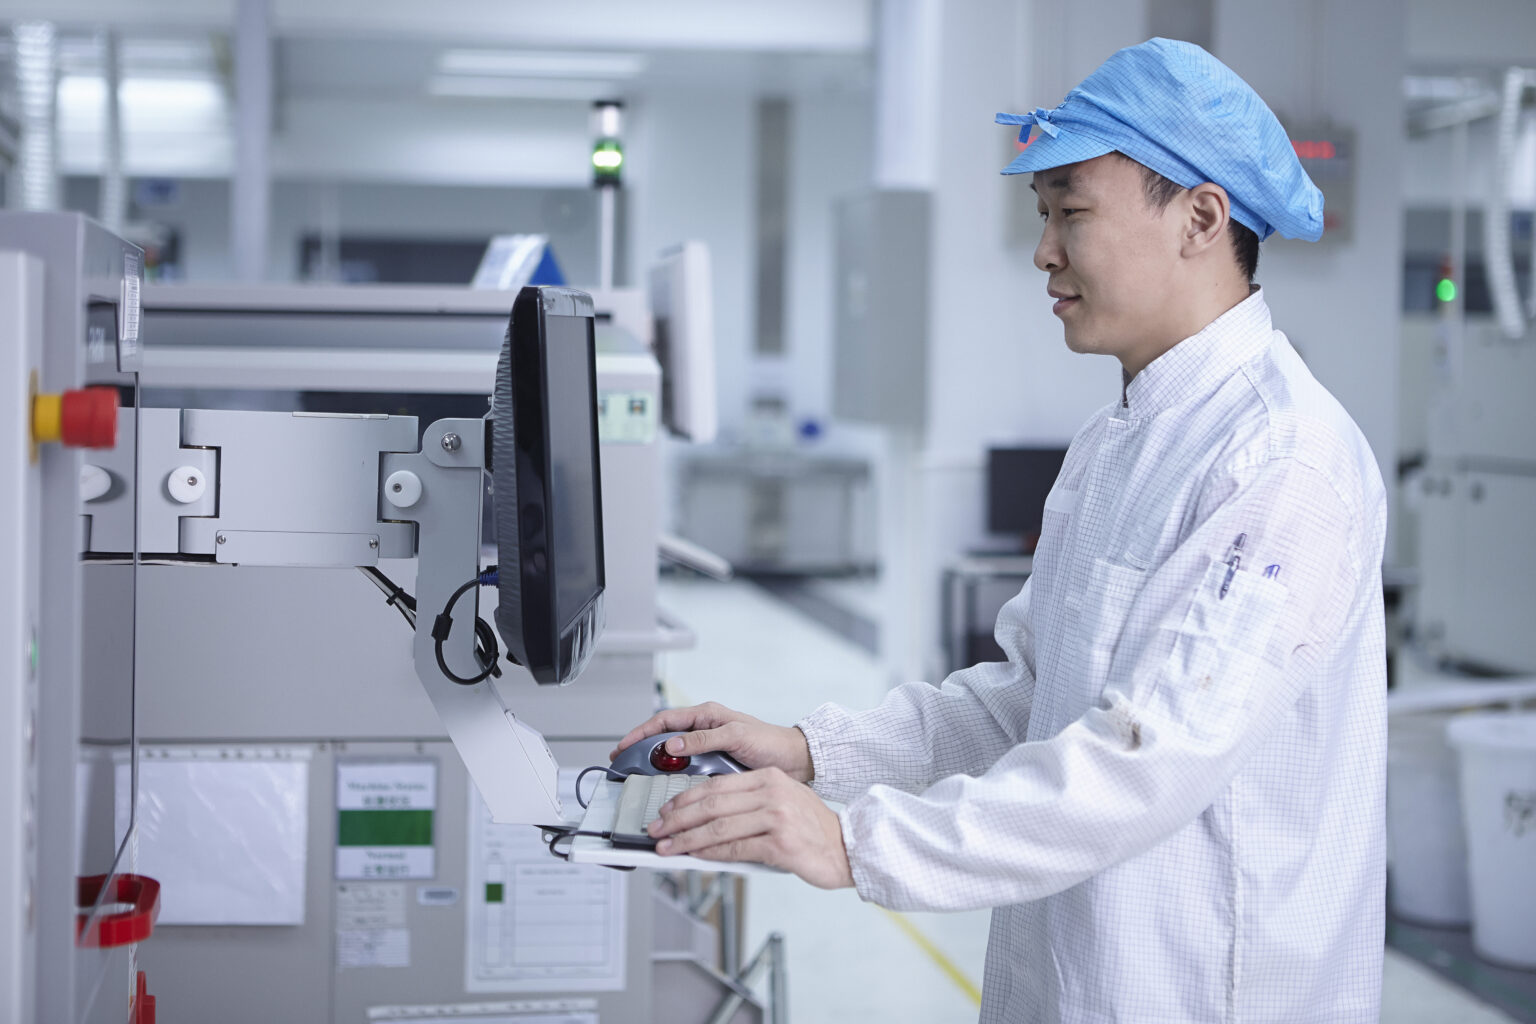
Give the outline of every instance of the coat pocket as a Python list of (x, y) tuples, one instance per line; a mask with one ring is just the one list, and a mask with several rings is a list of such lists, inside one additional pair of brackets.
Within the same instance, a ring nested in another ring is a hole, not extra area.
[(1173, 649), (1159, 677), (1154, 697), (1167, 715), (1194, 736), (1211, 739), (1230, 733), (1249, 704), (1255, 682), (1262, 671), (1264, 655), (1289, 593), (1283, 584), (1245, 569), (1230, 573), (1226, 564), (1212, 560), (1205, 573), (1175, 637)]

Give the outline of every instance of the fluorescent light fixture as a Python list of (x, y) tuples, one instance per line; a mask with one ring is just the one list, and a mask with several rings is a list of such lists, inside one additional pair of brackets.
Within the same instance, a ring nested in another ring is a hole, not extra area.
[(1450, 102), (1474, 98), (1492, 91), (1487, 84), (1474, 77), (1411, 75), (1403, 79), (1403, 94), (1405, 99)]
[(646, 61), (644, 55), (628, 53), (487, 50), (471, 49), (451, 49), (440, 54), (437, 71), (445, 75), (500, 76), (543, 78), (595, 79), (632, 78), (644, 71)]
[(497, 77), (482, 76), (436, 76), (428, 81), (427, 91), (431, 96), (515, 99), (580, 100), (588, 101), (611, 96), (619, 91), (614, 82), (593, 80)]

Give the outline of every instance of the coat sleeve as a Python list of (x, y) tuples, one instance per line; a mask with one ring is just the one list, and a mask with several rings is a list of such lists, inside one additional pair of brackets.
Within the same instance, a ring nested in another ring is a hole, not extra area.
[(797, 724), (807, 738), (814, 769), (813, 787), (826, 799), (847, 801), (877, 783), (914, 793), (947, 776), (981, 774), (1026, 735), (1034, 683), (1034, 653), (1030, 622), (1030, 584), (1027, 579), (1020, 593), (1002, 608), (993, 633), (1008, 659), (1001, 663), (983, 663), (951, 674), (939, 687), (918, 682), (897, 687), (874, 709), (857, 713), (827, 703)]
[[(1082, 638), (1110, 660), (1107, 680), (1097, 704), (1050, 739), (1016, 743), (980, 774), (953, 774), (918, 794), (877, 785), (841, 811), (843, 833), (858, 890), (864, 898), (896, 910), (959, 910), (1011, 904), (1051, 896), (1150, 848), (1200, 816), (1289, 712), (1352, 615), (1362, 615), (1370, 578), (1361, 545), (1363, 510), (1346, 502), (1323, 475), (1288, 459), (1232, 473), (1206, 485), (1195, 527), (1167, 560), (1149, 572), (1117, 634)], [(1237, 534), (1245, 535), (1241, 567), (1233, 572), (1227, 556)], [(979, 740), (992, 753), (1009, 730), (985, 730)], [(922, 734), (952, 737), (954, 729), (926, 723)], [(934, 715), (947, 713), (946, 704), (932, 700)]]

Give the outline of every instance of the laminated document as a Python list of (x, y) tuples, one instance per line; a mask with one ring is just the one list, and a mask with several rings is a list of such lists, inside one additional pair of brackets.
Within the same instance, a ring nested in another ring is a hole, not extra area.
[[(495, 824), (477, 790), (471, 784), (469, 796), (470, 837), (466, 895), (466, 992), (619, 991), (625, 984), (626, 875), (608, 868), (568, 863), (552, 855), (536, 826)], [(574, 771), (560, 771), (561, 801), (576, 807)]]
[[(136, 871), (162, 883), (158, 925), (295, 925), (304, 924), (310, 747), (254, 747), (234, 746), (213, 748), (187, 747), (140, 748), (138, 802)], [(121, 833), (129, 821), (130, 764), (116, 764), (116, 818)]]

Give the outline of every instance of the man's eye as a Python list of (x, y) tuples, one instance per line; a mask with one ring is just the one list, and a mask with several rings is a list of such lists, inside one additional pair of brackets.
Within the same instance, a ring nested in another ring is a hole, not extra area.
[(1064, 217), (1069, 217), (1079, 211), (1074, 208), (1063, 208), (1060, 214)]

